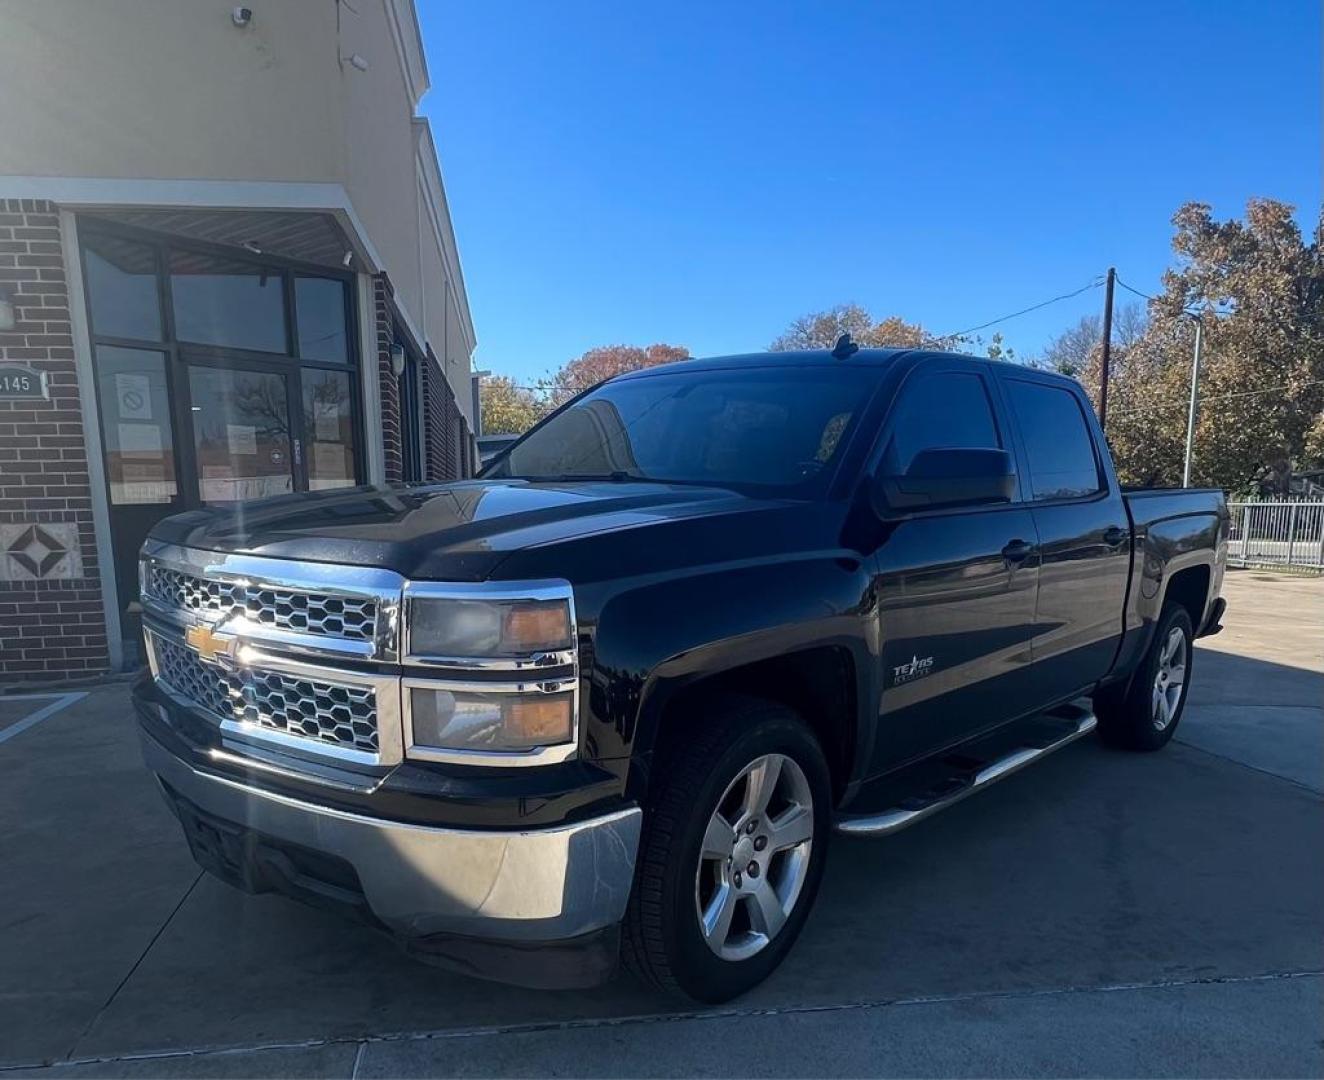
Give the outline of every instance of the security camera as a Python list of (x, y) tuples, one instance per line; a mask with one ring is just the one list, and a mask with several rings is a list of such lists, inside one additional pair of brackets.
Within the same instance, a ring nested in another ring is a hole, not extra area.
[(232, 21), (235, 26), (240, 28), (244, 28), (250, 25), (253, 17), (253, 13), (251, 9), (245, 6), (236, 6), (232, 11)]

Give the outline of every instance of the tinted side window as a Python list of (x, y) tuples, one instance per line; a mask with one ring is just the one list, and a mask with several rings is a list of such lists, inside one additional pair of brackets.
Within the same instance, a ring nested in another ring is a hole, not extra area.
[(895, 409), (895, 420), (887, 450), (889, 467), (902, 474), (919, 451), (935, 448), (1001, 448), (1003, 444), (998, 434), (993, 412), (982, 378), (975, 374), (958, 372), (919, 373), (906, 381)]
[(1037, 501), (1090, 495), (1102, 489), (1092, 441), (1078, 398), (1065, 389), (1019, 380), (1008, 380), (1006, 385), (1022, 436), (1027, 454), (1032, 498)]

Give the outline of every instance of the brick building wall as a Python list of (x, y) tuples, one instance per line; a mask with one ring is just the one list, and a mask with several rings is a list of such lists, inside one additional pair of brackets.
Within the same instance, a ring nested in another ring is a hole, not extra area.
[(0, 332), (0, 374), (11, 362), (45, 373), (48, 400), (0, 399), (0, 669), (7, 680), (40, 681), (103, 672), (109, 665), (103, 599), (98, 572), (87, 457), (69, 311), (69, 297), (56, 206), (46, 201), (0, 199), (0, 286), (15, 309), (14, 329)]

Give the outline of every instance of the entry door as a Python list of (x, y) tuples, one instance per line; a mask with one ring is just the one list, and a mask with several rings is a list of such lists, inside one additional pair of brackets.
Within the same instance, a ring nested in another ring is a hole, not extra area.
[(296, 375), (269, 369), (191, 364), (188, 369), (194, 462), (200, 503), (223, 504), (289, 494), (300, 487), (302, 445), (299, 419), (295, 405), (299, 400)]
[(124, 637), (132, 660), (141, 637), (137, 632), (138, 552), (150, 529), (163, 518), (189, 506), (185, 470), (177, 459), (173, 399), (178, 386), (165, 350), (97, 343), (95, 351), (95, 364), (110, 504), (109, 508), (117, 591), (121, 601)]

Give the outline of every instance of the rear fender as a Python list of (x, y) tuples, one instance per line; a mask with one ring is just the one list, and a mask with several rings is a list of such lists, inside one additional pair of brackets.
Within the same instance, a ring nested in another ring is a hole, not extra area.
[(1211, 610), (1221, 582), (1221, 564), (1217, 556), (1220, 543), (1225, 543), (1224, 519), (1212, 512), (1159, 520), (1145, 527), (1134, 546), (1132, 583), (1126, 619), (1126, 632), (1115, 671), (1129, 678), (1149, 647), (1160, 615), (1167, 600), (1170, 583), (1182, 572), (1198, 567), (1208, 568), (1210, 584), (1195, 628), (1197, 632)]

